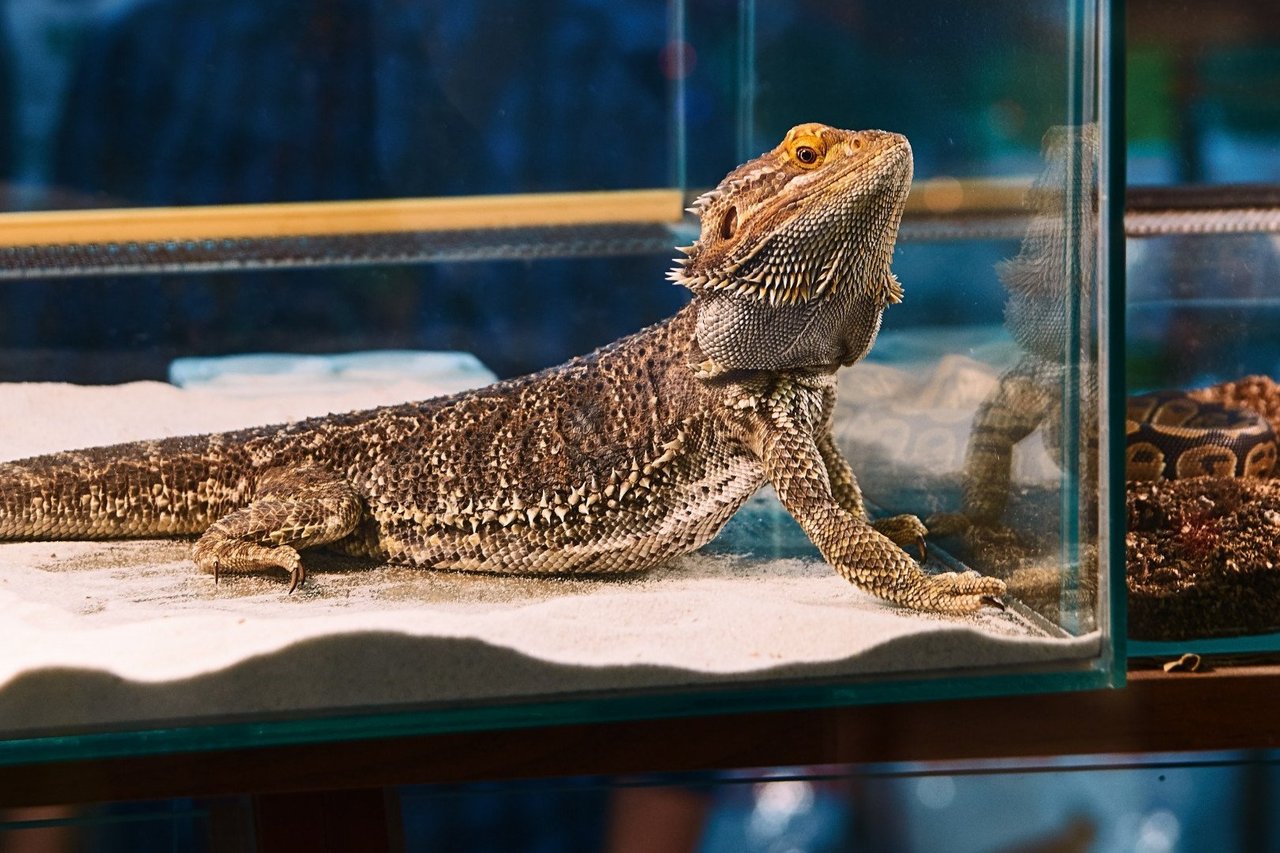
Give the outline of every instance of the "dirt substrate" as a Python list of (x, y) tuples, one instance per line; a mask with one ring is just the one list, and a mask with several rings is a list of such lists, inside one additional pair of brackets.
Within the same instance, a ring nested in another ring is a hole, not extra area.
[(1188, 396), (1203, 402), (1216, 402), (1231, 406), (1248, 408), (1261, 414), (1270, 421), (1275, 428), (1280, 432), (1280, 385), (1268, 376), (1258, 375), (1249, 375), (1237, 380), (1220, 383), (1216, 385), (1188, 392)]
[(1128, 625), (1130, 637), (1143, 640), (1170, 640), (1263, 633), (1280, 630), (1280, 479), (1202, 477), (1175, 481), (1129, 482), (1126, 558), (1129, 599)]

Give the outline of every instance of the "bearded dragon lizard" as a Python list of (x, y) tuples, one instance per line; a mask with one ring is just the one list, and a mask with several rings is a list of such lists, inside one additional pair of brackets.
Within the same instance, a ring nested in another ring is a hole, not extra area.
[(869, 521), (854, 474), (836, 448), (830, 429), (838, 368), (861, 359), (873, 343), (885, 308), (903, 293), (889, 266), (913, 168), (911, 148), (902, 135), (806, 124), (793, 128), (776, 148), (734, 170), (690, 209), (701, 221), (701, 234), (669, 276), (692, 291), (692, 301), (671, 318), (556, 368), (457, 395), (274, 426), (65, 452), (0, 464), (0, 540), (100, 539), (199, 535), (192, 552), (198, 568), (213, 575), (275, 569), (289, 573), (292, 591), (306, 576), (299, 551), (320, 546), (387, 562), (437, 569), (528, 574), (608, 574), (643, 571), (704, 545), (766, 480), (830, 564), (849, 581), (892, 602), (918, 609), (961, 613), (1001, 604), (1002, 582), (973, 573), (928, 574), (901, 546), (924, 543), (925, 526), (913, 515)]

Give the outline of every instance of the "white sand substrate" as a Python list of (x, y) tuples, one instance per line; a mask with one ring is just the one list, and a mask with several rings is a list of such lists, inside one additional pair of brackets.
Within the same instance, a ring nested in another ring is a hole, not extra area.
[[(317, 553), (306, 586), (289, 596), (284, 576), (242, 576), (215, 582), (191, 565), (188, 541), (12, 543), (0, 545), (0, 737), (393, 707), (403, 708), (565, 695), (593, 695), (825, 678), (848, 683), (859, 676), (959, 669), (975, 674), (1013, 665), (1076, 665), (1099, 654), (1099, 635), (1066, 638), (1016, 610), (958, 618), (931, 617), (894, 608), (850, 586), (827, 566), (766, 495), (755, 500), (712, 547), (645, 575), (625, 580), (514, 578), (365, 566)], [(150, 382), (103, 387), (32, 383), (0, 385), (0, 460), (118, 441), (236, 428), (425, 397), (484, 381), (483, 375), (452, 375), (447, 380), (412, 378), (287, 382), (277, 376), (264, 382), (202, 381), (185, 388)]]

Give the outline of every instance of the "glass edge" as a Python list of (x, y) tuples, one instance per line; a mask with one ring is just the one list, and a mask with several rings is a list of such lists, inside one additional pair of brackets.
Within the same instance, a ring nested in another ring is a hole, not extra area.
[(498, 706), (379, 712), (313, 719), (226, 723), (38, 737), (0, 741), (0, 767), (295, 745), (308, 745), (462, 733), (731, 714), (744, 714), (796, 710), (817, 710), (868, 705), (1050, 693), (1107, 688), (1114, 685), (1104, 641), (1101, 656), (1081, 662), (1078, 668), (1066, 670), (925, 678), (876, 683), (714, 691), (677, 694), (536, 701)]
[(1108, 669), (1113, 687), (1123, 687), (1127, 673), (1127, 587), (1124, 543), (1126, 524), (1124, 451), (1117, 439), (1125, 434), (1125, 399), (1127, 395), (1125, 319), (1126, 303), (1124, 222), (1126, 179), (1125, 82), (1125, 0), (1100, 0), (1103, 4), (1102, 24), (1106, 29), (1100, 40), (1101, 117), (1107, 131), (1104, 166), (1107, 203), (1103, 212), (1106, 239), (1102, 241), (1107, 278), (1106, 327), (1108, 358), (1104, 380), (1107, 384), (1108, 486), (1106, 495), (1107, 521), (1109, 636), (1104, 636), (1104, 652), (1110, 655)]

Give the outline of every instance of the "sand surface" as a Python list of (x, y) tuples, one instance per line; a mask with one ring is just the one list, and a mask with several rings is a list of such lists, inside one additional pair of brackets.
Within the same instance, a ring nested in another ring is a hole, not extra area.
[[(371, 566), (315, 554), (307, 586), (289, 597), (282, 576), (235, 576), (216, 585), (189, 562), (189, 541), (0, 544), (0, 736), (383, 707), (426, 707), (449, 703), (803, 679), (1084, 660), (1099, 653), (1098, 634), (1066, 638), (1017, 609), (965, 618), (938, 618), (899, 610), (855, 589), (831, 571), (767, 493), (754, 500), (709, 548), (643, 576), (626, 580), (507, 578)], [(155, 382), (96, 388), (44, 383), (0, 385), (0, 460), (87, 445), (268, 423), (424, 397), (486, 381), (466, 365), (441, 381), (420, 377), (313, 377), (290, 385), (273, 375), (273, 393), (264, 395), (257, 381), (196, 382), (183, 389)]]

